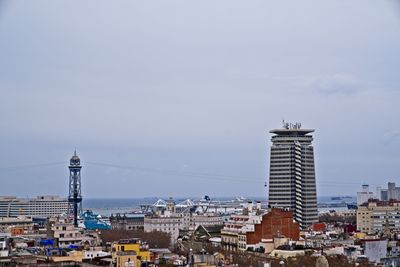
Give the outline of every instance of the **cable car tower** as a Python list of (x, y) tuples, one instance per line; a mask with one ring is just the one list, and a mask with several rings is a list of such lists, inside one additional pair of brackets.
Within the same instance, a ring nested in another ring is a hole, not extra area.
[(80, 164), (80, 158), (76, 155), (76, 148), (74, 154), (70, 160), (70, 164), (69, 169), (70, 173), (69, 180), (69, 192), (68, 203), (69, 201), (68, 211), (69, 215), (73, 215), (74, 223), (75, 227), (79, 226), (78, 225), (78, 214), (82, 213), (82, 208), (81, 204), (82, 200), (81, 191), (81, 170), (82, 166)]

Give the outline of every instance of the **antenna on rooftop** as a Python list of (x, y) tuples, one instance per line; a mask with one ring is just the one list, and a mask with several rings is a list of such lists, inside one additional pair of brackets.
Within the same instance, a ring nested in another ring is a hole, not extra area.
[(291, 127), (291, 123), (285, 122), (284, 118), (282, 121), (283, 126), (282, 124), (283, 129), (290, 129)]

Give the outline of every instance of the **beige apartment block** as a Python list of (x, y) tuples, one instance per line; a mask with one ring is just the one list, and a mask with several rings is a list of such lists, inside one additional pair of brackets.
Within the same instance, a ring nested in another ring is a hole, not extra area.
[(358, 231), (370, 234), (379, 233), (383, 233), (398, 230), (400, 230), (400, 201), (393, 200), (391, 201), (386, 201), (370, 200), (363, 204), (358, 206), (357, 215), (357, 229)]

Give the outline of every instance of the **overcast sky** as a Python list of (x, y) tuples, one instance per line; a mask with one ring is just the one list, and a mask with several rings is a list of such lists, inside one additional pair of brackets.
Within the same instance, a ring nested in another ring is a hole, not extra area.
[(41, 194), (58, 194), (66, 196), (68, 188), (68, 162), (76, 146), (83, 163), (82, 178), (84, 197), (202, 196), (266, 196), (270, 139), (269, 130), (281, 127), (282, 119), (302, 123), (303, 127), (315, 129), (314, 138), (318, 195), (355, 194), (362, 183), (384, 185), (389, 181), (399, 182), (400, 152), (400, 5), (395, 1), (357, 0), (307, 1), (236, 1), (232, 0), (170, 1), (0, 1), (0, 195), (35, 196)]

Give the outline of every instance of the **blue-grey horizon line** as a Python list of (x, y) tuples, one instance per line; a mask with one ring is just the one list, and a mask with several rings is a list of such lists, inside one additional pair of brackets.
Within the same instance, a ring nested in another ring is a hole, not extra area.
[[(188, 172), (176, 170), (166, 169), (161, 169), (145, 167), (132, 166), (101, 162), (82, 161), (82, 163), (94, 166), (105, 167), (135, 171), (150, 173), (156, 173), (170, 176), (191, 177), (209, 179), (222, 181), (241, 182), (260, 183), (264, 183), (265, 188), (269, 186), (265, 184), (268, 179), (258, 179), (258, 177), (252, 176), (240, 176), (220, 174), (209, 173), (193, 172)], [(43, 167), (48, 167), (60, 165), (64, 165), (67, 163), (65, 161), (61, 162), (52, 162), (33, 164), (20, 165), (16, 166), (0, 167), (0, 171), (21, 171)], [(320, 186), (347, 185), (361, 185), (365, 183), (365, 182), (360, 183), (356, 182), (340, 182), (320, 181), (319, 182), (317, 178), (317, 185)], [(367, 183), (368, 185), (373, 186), (381, 186), (380, 184), (372, 183)]]

